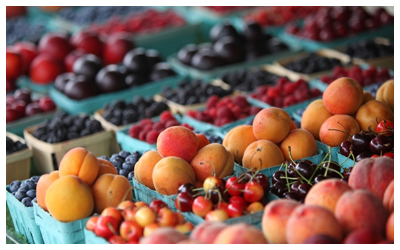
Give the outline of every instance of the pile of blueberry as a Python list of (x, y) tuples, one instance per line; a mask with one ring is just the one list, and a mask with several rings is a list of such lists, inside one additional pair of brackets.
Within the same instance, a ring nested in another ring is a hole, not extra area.
[(266, 85), (272, 85), (278, 80), (279, 76), (263, 70), (261, 69), (252, 70), (246, 69), (232, 71), (222, 74), (221, 80), (230, 85), (231, 88), (241, 91), (247, 92), (251, 92), (259, 86)]
[(203, 103), (207, 101), (210, 96), (215, 95), (219, 97), (223, 97), (232, 94), (232, 89), (226, 90), (219, 86), (214, 86), (203, 80), (199, 79), (195, 79), (193, 80), (182, 80), (178, 85), (176, 89), (172, 89), (171, 87), (167, 86), (163, 88), (162, 93), (163, 97), (173, 102), (183, 105), (190, 105), (194, 104)]
[(142, 154), (137, 151), (134, 151), (131, 153), (127, 151), (121, 151), (117, 154), (114, 154), (109, 158), (105, 156), (97, 157), (99, 158), (107, 160), (111, 162), (115, 167), (119, 175), (123, 175), (124, 176), (130, 181), (134, 176), (134, 169), (135, 165), (142, 155)]
[(141, 6), (84, 6), (79, 8), (73, 7), (66, 7), (61, 9), (59, 13), (60, 17), (61, 17), (71, 22), (75, 23), (79, 25), (87, 25), (93, 23), (101, 23), (105, 21), (114, 16), (125, 16), (132, 13), (140, 12), (148, 8), (147, 7)]
[(111, 103), (107, 103), (104, 107), (105, 112), (103, 114), (104, 119), (113, 124), (117, 126), (125, 125), (129, 124), (134, 123), (143, 119), (158, 116), (164, 111), (169, 109), (168, 105), (162, 102), (158, 102), (154, 101), (151, 97), (145, 98), (140, 96), (136, 96), (131, 102), (126, 102), (122, 100), (116, 100)]
[(345, 48), (345, 53), (352, 57), (363, 59), (377, 58), (392, 55), (394, 54), (394, 45), (395, 44), (391, 43), (388, 45), (377, 43), (375, 41), (371, 40), (364, 40), (351, 44)]
[(38, 139), (45, 142), (50, 143), (57, 143), (78, 138), (100, 132), (104, 130), (100, 122), (94, 119), (88, 115), (69, 115), (63, 111), (59, 111), (54, 115), (53, 119), (48, 119), (40, 126), (36, 128), (33, 132), (33, 136)]
[(32, 207), (33, 205), (32, 200), (37, 197), (36, 196), (36, 187), (40, 177), (38, 176), (33, 176), (28, 179), (24, 181), (15, 180), (10, 183), (10, 192), (20, 201), (27, 207)]
[(11, 45), (19, 41), (27, 41), (35, 43), (39, 41), (42, 36), (45, 32), (45, 27), (41, 24), (32, 24), (25, 16), (19, 16), (21, 17), (16, 17), (6, 20), (6, 44)]
[(301, 73), (305, 74), (309, 74), (333, 69), (336, 65), (341, 65), (341, 61), (335, 58), (331, 58), (320, 56), (314, 53), (309, 54), (309, 55), (294, 61), (287, 63), (284, 67), (290, 70)]
[(7, 135), (6, 138), (6, 155), (8, 155), (25, 149), (29, 147), (25, 144), (19, 141), (15, 141), (15, 142), (10, 138)]

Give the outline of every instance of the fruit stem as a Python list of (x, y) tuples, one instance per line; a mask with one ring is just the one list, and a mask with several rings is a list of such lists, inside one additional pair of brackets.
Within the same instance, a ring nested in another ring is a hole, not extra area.
[[(327, 166), (330, 166), (331, 162), (331, 148), (332, 147), (328, 146), (329, 154), (328, 164), (330, 164)], [(324, 175), (325, 178), (327, 176), (327, 172), (329, 168), (330, 167), (326, 168)], [(322, 164), (321, 166), (323, 167)]]
[(213, 168), (211, 172), (211, 176), (216, 177), (216, 172), (214, 164), (210, 161), (204, 161), (206, 162), (201, 162), (198, 164), (202, 165), (208, 162), (209, 163), (211, 164)]
[[(340, 175), (341, 178), (344, 178), (342, 174), (338, 171), (334, 169), (330, 169), (332, 168), (321, 166), (326, 169), (325, 176), (325, 178), (328, 170), (328, 169)], [(330, 167), (330, 162), (329, 165)]]
[(291, 152), (291, 146), (288, 146), (288, 150), (289, 156), (291, 160), (295, 165), (296, 163), (292, 157)]
[(285, 171), (286, 183), (289, 193), (290, 191), (290, 186), (288, 180), (289, 176), (288, 178), (287, 173), (288, 164), (285, 164)]
[[(258, 147), (251, 157), (250, 160), (250, 169), (252, 172), (256, 172), (252, 170), (257, 169), (256, 167), (252, 168), (251, 167), (252, 163), (252, 159), (256, 153), (261, 151), (262, 149), (262, 147)], [(260, 165), (261, 163), (260, 170), (262, 165), (261, 159), (259, 159), (260, 161)]]
[(107, 225), (110, 230), (113, 234), (114, 235), (118, 235), (118, 234), (113, 227), (109, 221), (107, 224)]
[(312, 185), (312, 183), (303, 176), (301, 174), (297, 169), (293, 168), (293, 170), (302, 178), (300, 179), (304, 179), (308, 184)]

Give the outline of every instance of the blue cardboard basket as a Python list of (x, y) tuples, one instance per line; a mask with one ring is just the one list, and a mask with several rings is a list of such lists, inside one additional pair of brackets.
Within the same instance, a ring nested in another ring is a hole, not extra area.
[(40, 85), (42, 84), (37, 84), (31, 81), (31, 80), (27, 75), (26, 77), (25, 75), (18, 78), (16, 83), (19, 88), (27, 88), (33, 92), (36, 92), (42, 94), (48, 94), (50, 89), (54, 86), (54, 83), (46, 84)]
[(38, 225), (36, 224), (34, 214), (34, 207), (27, 207), (21, 202), (11, 193), (9, 184), (6, 187), (6, 202), (10, 212), (14, 226), (17, 233), (24, 235), (30, 244), (44, 244), (41, 231)]

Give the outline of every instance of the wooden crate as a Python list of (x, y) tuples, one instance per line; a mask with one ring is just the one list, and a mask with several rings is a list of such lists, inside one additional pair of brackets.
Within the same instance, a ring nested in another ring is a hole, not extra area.
[[(15, 152), (6, 156), (6, 185), (10, 184), (13, 180), (24, 180), (30, 178), (31, 158), (33, 154), (32, 148), (28, 143), (28, 148), (17, 152)], [(6, 135), (14, 141), (19, 141), (22, 143), (26, 144), (26, 141), (20, 137), (12, 133), (6, 132)]]
[[(78, 147), (82, 147), (93, 153), (94, 155), (99, 156), (106, 155), (108, 158), (111, 155), (110, 144), (112, 136), (112, 131), (107, 131), (107, 130), (86, 136), (79, 138), (58, 143), (52, 144), (42, 141), (34, 137), (32, 134), (36, 128), (41, 125), (37, 125), (35, 126), (29, 127), (24, 130), (24, 136), (29, 145), (32, 147), (34, 161), (36, 169), (39, 174), (46, 174), (58, 169), (59, 164), (64, 155), (71, 149)], [(55, 157), (55, 162), (53, 162), (53, 157)]]

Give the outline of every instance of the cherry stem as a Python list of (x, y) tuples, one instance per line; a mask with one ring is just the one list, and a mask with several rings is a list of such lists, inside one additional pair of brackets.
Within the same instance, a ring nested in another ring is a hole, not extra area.
[(107, 224), (107, 225), (110, 230), (113, 234), (114, 235), (118, 235), (118, 234), (113, 227), (109, 221)]
[[(325, 178), (328, 170), (328, 169), (340, 175), (341, 178), (344, 178), (342, 174), (338, 171), (334, 169), (327, 167), (321, 166), (326, 169), (325, 176)], [(330, 164), (329, 165), (330, 167)]]
[[(262, 147), (258, 147), (251, 157), (250, 160), (250, 169), (252, 172), (256, 172), (252, 170), (256, 169), (257, 171), (257, 168), (255, 167), (253, 168), (251, 167), (252, 163), (252, 159), (255, 155), (256, 153), (261, 151), (262, 149)], [(260, 158), (259, 160), (261, 165), (260, 168), (261, 170), (262, 163)]]
[(288, 178), (287, 173), (288, 164), (285, 164), (285, 171), (286, 183), (289, 193), (290, 191), (290, 186), (288, 180), (289, 176)]
[(291, 146), (288, 146), (288, 150), (289, 156), (292, 162), (292, 163), (296, 164), (296, 163), (292, 157), (291, 152)]
[[(330, 166), (331, 160), (331, 148), (332, 147), (328, 146), (329, 154), (328, 164), (330, 164), (327, 166)], [(329, 168), (330, 167), (326, 168), (324, 175), (325, 178), (327, 176), (327, 172)], [(323, 167), (322, 164), (321, 167)]]
[(210, 161), (204, 161), (206, 162), (201, 162), (198, 164), (202, 165), (206, 163), (210, 163), (211, 164), (213, 168), (211, 172), (211, 176), (216, 177), (216, 172), (214, 164)]

